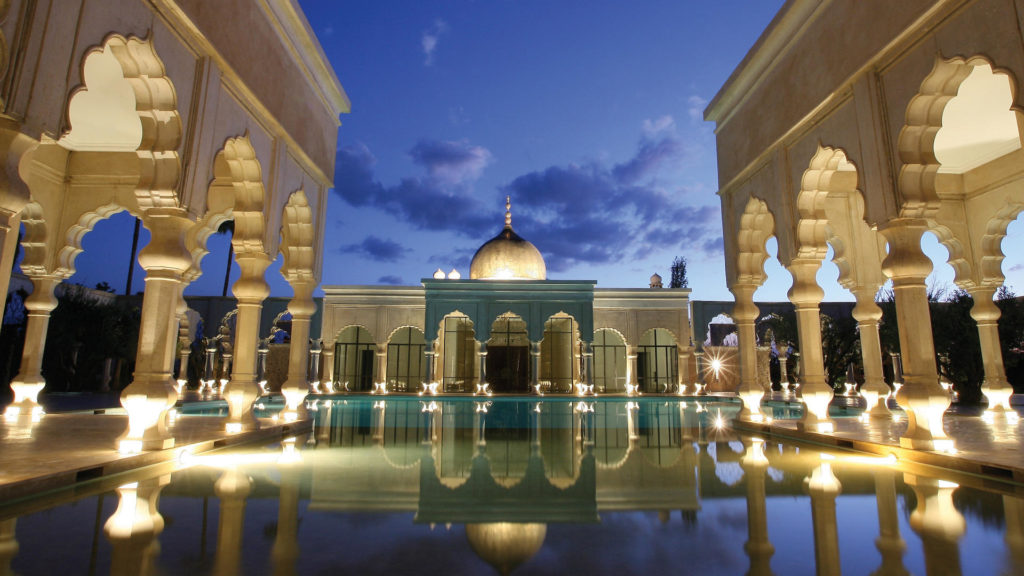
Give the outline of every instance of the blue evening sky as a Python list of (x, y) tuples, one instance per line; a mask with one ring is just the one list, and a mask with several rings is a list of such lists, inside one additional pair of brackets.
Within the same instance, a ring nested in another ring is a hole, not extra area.
[[(654, 271), (668, 280), (673, 257), (686, 256), (693, 299), (733, 299), (726, 289), (713, 125), (702, 120), (703, 110), (782, 4), (782, 0), (656, 1), (543, 1), (528, 0), (376, 1), (299, 0), (353, 105), (339, 132), (335, 189), (329, 194), (322, 284), (416, 284), (436, 270), (457, 268), (465, 278), (475, 249), (502, 229), (505, 195), (511, 195), (514, 229), (537, 246), (547, 260), (549, 279), (597, 279), (599, 287), (645, 287)], [(131, 218), (122, 214), (97, 226), (78, 260), (79, 273), (71, 280), (91, 285), (104, 279), (122, 293), (131, 238)], [(228, 238), (214, 235), (210, 241), (211, 254), (203, 261), (204, 274), (186, 294), (221, 294)], [(791, 279), (774, 258), (766, 266), (770, 279), (755, 296), (759, 300), (785, 300)], [(828, 261), (818, 276), (829, 300), (853, 300), (837, 283), (838, 269)], [(1024, 256), (1014, 254), (1004, 263), (1009, 285), (1024, 290)], [(273, 295), (291, 295), (276, 263), (268, 273)], [(945, 263), (946, 252), (930, 234), (923, 243), (934, 260)], [(1003, 248), (1024, 238), (1024, 223), (1017, 219)], [(937, 283), (952, 284), (952, 268), (937, 266)], [(142, 290), (144, 274), (138, 267), (132, 291)]]

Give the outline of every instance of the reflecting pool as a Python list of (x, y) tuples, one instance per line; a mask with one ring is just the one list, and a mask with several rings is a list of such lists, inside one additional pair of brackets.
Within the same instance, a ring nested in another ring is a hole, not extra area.
[(348, 397), (313, 403), (314, 431), (271, 445), (182, 457), (179, 463), (0, 507), (0, 574), (447, 574), (960, 574), (1024, 574), (1024, 498), (1019, 487), (845, 452), (830, 452), (739, 435), (726, 425), (739, 406), (723, 399), (547, 400), (541, 401)]

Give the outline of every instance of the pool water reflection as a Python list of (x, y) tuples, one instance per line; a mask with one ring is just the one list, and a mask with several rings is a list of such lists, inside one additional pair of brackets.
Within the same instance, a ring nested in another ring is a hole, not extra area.
[(1024, 572), (1024, 497), (1013, 494), (1016, 487), (960, 478), (960, 487), (937, 471), (907, 470), (894, 461), (767, 442), (715, 425), (736, 412), (738, 405), (710, 398), (700, 403), (660, 399), (572, 401), (539, 401), (351, 397), (315, 403), (315, 431), (274, 445), (184, 458), (177, 470), (130, 476), (113, 492), (88, 494), (88, 487), (0, 509), (0, 574), (335, 574), (498, 574), (663, 574), (1016, 574)]

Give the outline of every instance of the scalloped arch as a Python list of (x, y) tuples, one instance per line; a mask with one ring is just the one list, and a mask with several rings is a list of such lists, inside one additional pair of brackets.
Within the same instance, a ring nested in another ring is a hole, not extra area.
[(775, 220), (766, 203), (759, 198), (751, 197), (747, 203), (740, 218), (737, 248), (738, 274), (737, 283), (759, 286), (766, 280), (764, 265), (769, 256), (765, 245), (768, 239), (774, 235)]
[(119, 204), (111, 203), (96, 208), (81, 215), (76, 223), (69, 227), (65, 235), (65, 243), (58, 253), (57, 258), (57, 268), (56, 273), (65, 277), (69, 277), (75, 273), (74, 261), (83, 251), (82, 243), (85, 236), (94, 229), (97, 223), (122, 211), (132, 212)]
[(314, 264), (314, 241), (315, 229), (313, 225), (313, 213), (304, 191), (300, 189), (291, 194), (283, 210), (283, 220), (281, 232), (282, 239), (281, 252), (284, 256), (284, 263), (282, 269), (282, 274), (290, 283), (301, 282), (315, 282), (313, 270)]
[(986, 232), (982, 240), (982, 259), (981, 263), (982, 283), (987, 286), (996, 287), (1001, 286), (1005, 280), (1002, 270), (1002, 263), (1005, 257), (1002, 248), (1002, 240), (1005, 238), (1008, 226), (1024, 211), (1024, 193), (1018, 192), (1007, 204), (990, 219)]

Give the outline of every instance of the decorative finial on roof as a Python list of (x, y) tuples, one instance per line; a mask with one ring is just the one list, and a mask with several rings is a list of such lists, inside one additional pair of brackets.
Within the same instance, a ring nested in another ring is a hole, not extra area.
[(510, 196), (506, 196), (506, 205), (505, 226), (511, 229), (511, 207)]

